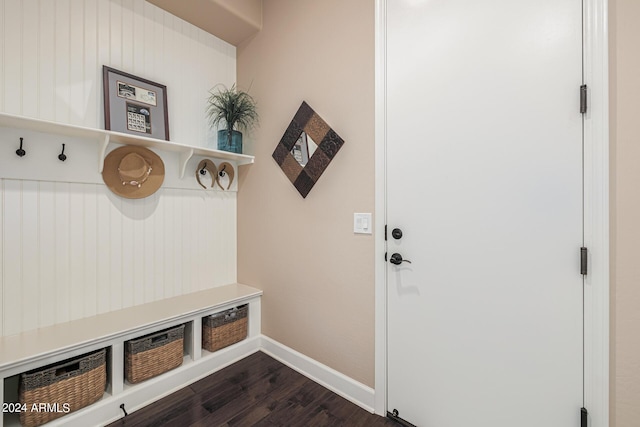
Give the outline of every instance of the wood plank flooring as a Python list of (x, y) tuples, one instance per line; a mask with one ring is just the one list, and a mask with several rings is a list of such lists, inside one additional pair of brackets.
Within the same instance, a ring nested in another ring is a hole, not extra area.
[(258, 352), (242, 360), (154, 403), (135, 412), (108, 426), (146, 427), (155, 426), (196, 427), (231, 426), (300, 426), (399, 426), (393, 421), (370, 413), (312, 381), (262, 352)]

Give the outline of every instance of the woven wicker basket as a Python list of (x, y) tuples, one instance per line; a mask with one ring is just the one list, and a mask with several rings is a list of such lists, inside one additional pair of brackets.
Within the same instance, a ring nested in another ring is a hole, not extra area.
[(24, 373), (20, 375), (19, 396), (20, 403), (26, 406), (26, 411), (20, 411), (20, 421), (23, 426), (30, 427), (38, 426), (94, 403), (102, 398), (106, 387), (106, 349), (102, 349), (95, 352)]
[(203, 318), (202, 325), (202, 347), (206, 350), (212, 352), (243, 340), (247, 337), (248, 323), (248, 305), (246, 305), (231, 309)]
[(137, 383), (153, 377), (178, 367), (183, 363), (183, 351), (184, 325), (180, 325), (176, 327), (125, 342), (125, 374), (126, 378), (129, 383)]

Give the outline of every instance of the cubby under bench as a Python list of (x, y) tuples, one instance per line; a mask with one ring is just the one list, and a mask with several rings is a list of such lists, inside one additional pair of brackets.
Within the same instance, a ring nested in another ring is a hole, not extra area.
[[(1, 338), (0, 343), (0, 400), (3, 404), (3, 415), (0, 419), (0, 427), (19, 426), (18, 389), (20, 374), (101, 349), (107, 349), (107, 385), (103, 398), (84, 408), (49, 422), (45, 426), (82, 426), (103, 425), (121, 418), (125, 411), (131, 412), (192, 383), (220, 369), (257, 351), (260, 345), (260, 302), (262, 291), (242, 284), (231, 284), (185, 295), (179, 296)], [(139, 383), (129, 384), (125, 379), (124, 349), (126, 341), (169, 328), (177, 325), (184, 325), (183, 362), (181, 366)], [(248, 324), (247, 339), (211, 353), (202, 348), (202, 318), (243, 304), (248, 304)]]

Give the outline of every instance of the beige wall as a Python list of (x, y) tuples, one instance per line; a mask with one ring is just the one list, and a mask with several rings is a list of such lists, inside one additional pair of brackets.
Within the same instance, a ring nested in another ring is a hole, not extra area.
[(611, 270), (612, 274), (611, 289), (611, 411), (612, 427), (637, 426), (640, 422), (640, 262), (638, 249), (640, 240), (640, 107), (638, 101), (640, 97), (640, 25), (640, 2), (636, 0), (610, 0), (610, 54), (611, 94), (610, 98), (611, 160)]
[[(263, 8), (263, 30), (249, 41), (239, 46), (237, 56), (238, 84), (245, 89), (251, 86), (250, 92), (258, 102), (261, 124), (251, 137), (245, 151), (256, 155), (256, 164), (241, 169), (238, 208), (238, 280), (263, 289), (263, 332), (270, 337), (369, 386), (374, 384), (374, 240), (372, 236), (353, 235), (353, 212), (374, 212), (374, 4), (369, 0), (265, 0)], [(345, 140), (345, 144), (306, 198), (302, 198), (270, 156), (303, 100), (307, 103)]]

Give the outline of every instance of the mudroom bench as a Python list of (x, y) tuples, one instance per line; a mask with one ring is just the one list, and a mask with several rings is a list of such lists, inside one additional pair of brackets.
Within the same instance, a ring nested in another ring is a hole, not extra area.
[[(260, 306), (262, 291), (243, 284), (231, 284), (198, 292), (166, 299), (1, 338), (0, 347), (0, 400), (3, 404), (3, 415), (0, 419), (0, 427), (20, 426), (17, 404), (19, 378), (22, 373), (102, 349), (106, 349), (106, 389), (102, 398), (89, 406), (49, 422), (46, 426), (76, 426), (103, 425), (121, 418), (125, 411), (131, 412), (192, 383), (258, 350), (260, 345)], [(181, 366), (136, 384), (130, 384), (125, 379), (125, 342), (172, 327), (184, 324), (183, 361)], [(248, 303), (247, 326), (247, 339), (210, 353), (202, 348), (202, 318)]]

